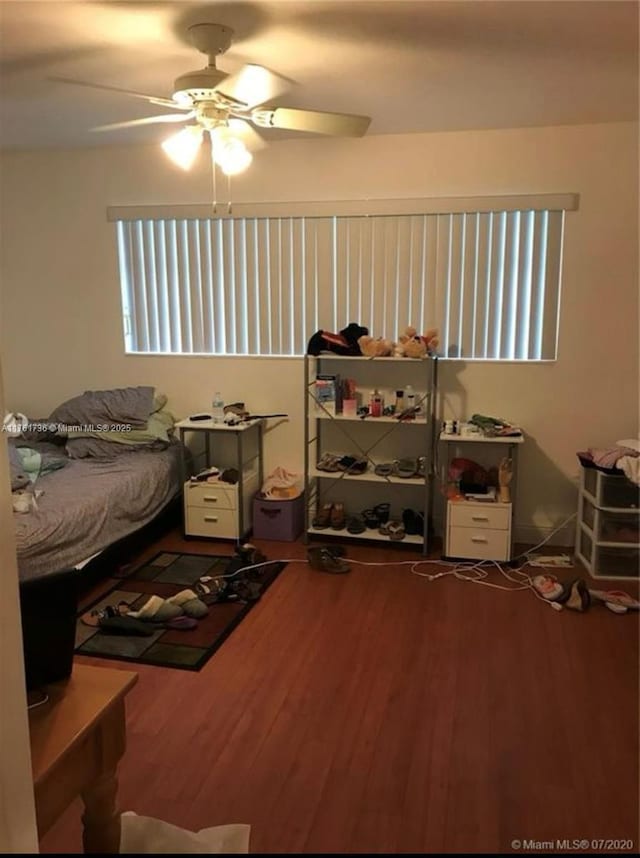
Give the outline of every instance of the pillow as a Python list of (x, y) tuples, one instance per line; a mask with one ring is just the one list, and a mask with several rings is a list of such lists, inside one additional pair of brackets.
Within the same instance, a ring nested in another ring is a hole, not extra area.
[(149, 386), (139, 386), (119, 389), (89, 391), (64, 402), (55, 409), (50, 416), (49, 421), (69, 425), (83, 425), (116, 427), (120, 424), (129, 424), (134, 427), (146, 427), (149, 416), (154, 411), (154, 388)]
[(23, 467), (21, 458), (16, 447), (10, 443), (8, 444), (10, 471), (11, 491), (16, 491), (24, 488), (32, 482)]

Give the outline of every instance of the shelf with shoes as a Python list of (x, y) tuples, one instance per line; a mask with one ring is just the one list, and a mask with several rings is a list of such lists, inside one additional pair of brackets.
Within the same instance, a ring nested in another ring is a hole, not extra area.
[[(346, 539), (383, 541), (421, 546), (426, 555), (434, 469), (433, 449), (437, 376), (437, 358), (365, 358), (324, 354), (305, 358), (305, 538), (336, 536)], [(323, 506), (339, 503), (346, 511), (343, 527), (315, 527), (314, 522)], [(389, 508), (388, 521), (379, 522), (380, 528), (362, 524), (368, 509), (385, 505)], [(412, 387), (414, 399), (409, 409), (401, 409), (402, 419), (393, 411), (398, 391)], [(335, 384), (334, 399), (318, 386), (318, 380)], [(380, 400), (379, 409), (366, 410), (374, 392)], [(352, 412), (345, 413), (348, 404), (341, 392), (348, 392)]]

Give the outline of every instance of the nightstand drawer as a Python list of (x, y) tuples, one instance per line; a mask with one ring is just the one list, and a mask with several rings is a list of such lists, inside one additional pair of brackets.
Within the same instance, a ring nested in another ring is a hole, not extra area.
[(498, 530), (509, 530), (512, 509), (511, 505), (495, 505), (488, 503), (475, 503), (467, 501), (449, 502), (449, 525), (457, 527), (467, 527)]
[(446, 554), (450, 557), (471, 559), (504, 561), (510, 559), (510, 531), (493, 529), (478, 528), (466, 526), (462, 527), (456, 527), (450, 526), (448, 533)]
[(190, 507), (186, 507), (185, 518), (185, 534), (192, 536), (199, 536), (225, 538), (236, 538), (238, 534), (238, 518), (235, 510), (221, 509), (205, 509), (201, 507)]
[(237, 509), (238, 489), (237, 485), (227, 484), (219, 482), (185, 483), (184, 495), (185, 509), (192, 507), (233, 510)]

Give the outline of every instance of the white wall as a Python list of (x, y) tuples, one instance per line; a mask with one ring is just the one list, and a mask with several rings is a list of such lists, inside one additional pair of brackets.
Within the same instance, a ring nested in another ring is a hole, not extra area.
[[(559, 360), (549, 365), (442, 363), (440, 376), (444, 413), (460, 418), (475, 412), (505, 416), (523, 425), (528, 437), (521, 456), (518, 520), (520, 536), (534, 536), (532, 526), (543, 531), (575, 509), (576, 451), (638, 433), (638, 124), (617, 124), (454, 133), (374, 136), (357, 140), (297, 140), (276, 142), (258, 154), (248, 173), (232, 182), (234, 201), (304, 200), (561, 192), (579, 192), (580, 211), (567, 215)], [(114, 231), (104, 218), (107, 205), (209, 202), (210, 181), (205, 164), (188, 176), (170, 165), (155, 146), (3, 154), (0, 196), (4, 224), (1, 249), (2, 343), (8, 404), (33, 416), (44, 416), (58, 402), (87, 388), (149, 383), (167, 392), (178, 416), (207, 407), (213, 390), (220, 389), (226, 400), (243, 399), (254, 413), (266, 410), (288, 411), (292, 421), (269, 434), (266, 465), (300, 466), (302, 459), (302, 361), (294, 359), (136, 357), (123, 354)]]

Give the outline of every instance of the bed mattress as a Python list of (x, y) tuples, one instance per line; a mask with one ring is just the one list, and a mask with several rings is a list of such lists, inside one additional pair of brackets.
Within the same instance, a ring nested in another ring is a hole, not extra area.
[(38, 508), (28, 513), (15, 515), (16, 542), (20, 579), (25, 580), (75, 566), (120, 539), (136, 531), (152, 520), (180, 491), (180, 444), (174, 444), (165, 450), (125, 453), (114, 459), (70, 459), (65, 467), (42, 476), (38, 479), (35, 487), (43, 491), (37, 502)]

